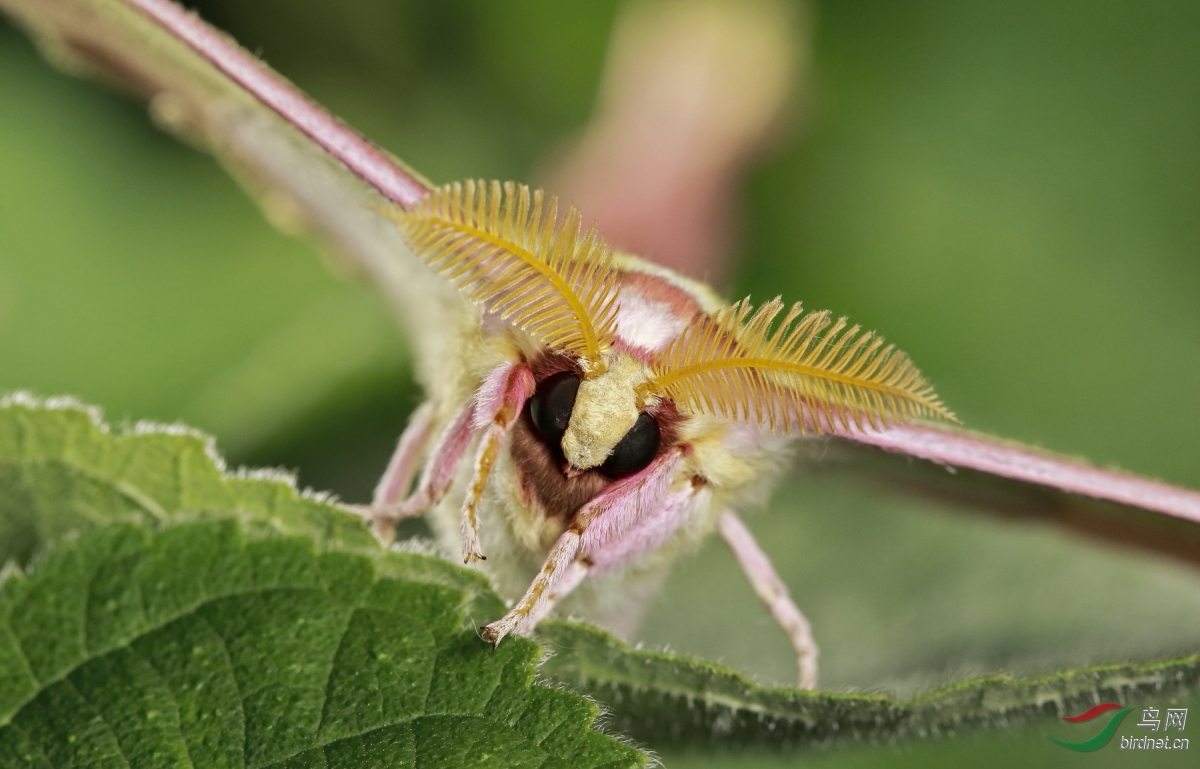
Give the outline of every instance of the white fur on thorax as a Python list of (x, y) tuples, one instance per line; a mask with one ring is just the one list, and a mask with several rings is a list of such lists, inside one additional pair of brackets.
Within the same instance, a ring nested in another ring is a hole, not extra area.
[(658, 352), (666, 348), (669, 343), (686, 329), (687, 322), (670, 311), (669, 305), (649, 299), (639, 294), (630, 291), (622, 293), (617, 316), (617, 335), (630, 346), (640, 348), (648, 352)]

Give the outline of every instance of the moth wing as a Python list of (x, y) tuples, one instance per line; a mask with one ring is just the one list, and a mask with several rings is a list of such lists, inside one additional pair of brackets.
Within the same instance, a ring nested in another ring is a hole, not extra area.
[[(968, 512), (981, 511), (1009, 519), (1049, 522), (1110, 543), (1166, 554), (1200, 566), (1200, 493), (1130, 474), (1094, 467), (1081, 460), (946, 425), (908, 425), (878, 434), (862, 434), (803, 441), (796, 473), (818, 466), (823, 476), (834, 473), (855, 479), (856, 486), (879, 489), (883, 493), (927, 499)], [(1074, 479), (1073, 490), (1051, 485), (1049, 479)]]

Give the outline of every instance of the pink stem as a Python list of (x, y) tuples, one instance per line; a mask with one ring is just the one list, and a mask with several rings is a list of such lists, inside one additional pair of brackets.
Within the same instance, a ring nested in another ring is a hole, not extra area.
[(403, 206), (412, 205), (427, 193), (428, 187), (390, 158), (382, 151), (329, 113), (285, 80), (192, 13), (169, 0), (125, 0), (129, 5), (137, 9), (183, 42), (252, 95), (306, 135), (387, 198)]
[(1097, 468), (1080, 461), (1042, 452), (989, 437), (932, 425), (904, 425), (882, 432), (842, 433), (847, 439), (949, 466), (969, 468), (998, 476), (1061, 489), (1066, 491), (1152, 510), (1200, 524), (1200, 492), (1121, 472)]

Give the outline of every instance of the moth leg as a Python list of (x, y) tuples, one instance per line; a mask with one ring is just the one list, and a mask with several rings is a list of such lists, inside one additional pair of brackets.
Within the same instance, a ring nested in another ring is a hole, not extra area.
[(587, 559), (578, 558), (569, 564), (545, 601), (527, 616), (523, 624), (523, 628), (532, 629), (551, 612), (557, 603), (569, 595), (588, 575), (591, 570), (591, 566)]
[(680, 490), (669, 494), (659, 506), (644, 513), (634, 525), (620, 536), (589, 555), (593, 563), (593, 574), (634, 561), (659, 547), (673, 534), (687, 522), (697, 497), (707, 486), (697, 478)]
[(477, 533), (477, 516), (478, 506), (492, 468), (499, 456), (504, 441), (536, 387), (532, 372), (524, 362), (498, 365), (485, 378), (474, 398), (475, 407), (473, 427), (483, 433), (476, 452), (473, 473), (462, 505), (461, 518), (462, 551), (465, 564), (477, 560), (485, 560)]
[(374, 489), (371, 510), (381, 510), (401, 500), (411, 487), (412, 479), (416, 472), (421, 454), (428, 442), (432, 428), (434, 407), (432, 401), (426, 401), (412, 414), (383, 475)]
[(495, 646), (509, 633), (525, 631), (532, 628), (535, 623), (551, 611), (555, 602), (565, 595), (559, 588), (576, 562), (583, 527), (575, 523), (555, 541), (542, 568), (524, 595), (504, 617), (482, 628), (480, 632), (483, 639)]
[(528, 633), (569, 590), (563, 590), (564, 586), (576, 587), (591, 567), (593, 553), (600, 553), (612, 542), (634, 528), (638, 519), (662, 505), (684, 450), (678, 446), (657, 458), (646, 468), (635, 474), (610, 484), (577, 512), (571, 525), (555, 541), (542, 568), (524, 595), (505, 616), (481, 629), (482, 638), (496, 646), (508, 633)]
[(726, 510), (719, 518), (718, 527), (725, 541), (731, 549), (758, 596), (787, 634), (797, 654), (799, 673), (798, 688), (810, 690), (816, 688), (818, 673), (818, 649), (813, 638), (810, 624), (791, 599), (786, 586), (776, 573), (768, 557), (759, 547), (750, 531), (736, 514)]
[[(440, 499), (450, 487), (455, 471), (473, 436), (474, 401), (470, 401), (459, 411), (440, 435), (414, 492), (403, 500), (395, 501), (407, 488), (415, 463), (432, 425), (421, 426), (421, 422), (432, 417), (432, 407), (426, 413), (426, 405), (418, 409), (401, 439), (386, 472), (375, 491), (375, 500), (367, 512), (377, 536), (386, 545), (394, 540), (396, 523), (401, 519), (418, 514)], [(414, 434), (409, 441), (410, 431)]]

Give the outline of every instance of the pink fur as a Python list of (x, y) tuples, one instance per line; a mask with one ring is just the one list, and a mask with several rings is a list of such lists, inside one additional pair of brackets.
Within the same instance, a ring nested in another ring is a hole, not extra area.
[(458, 464), (473, 436), (472, 423), (475, 409), (473, 404), (468, 403), (455, 417), (442, 434), (430, 460), (426, 467), (424, 479), (429, 480), (421, 485), (429, 488), (439, 496), (447, 489), (451, 483)]
[(499, 455), (504, 441), (529, 397), (533, 394), (536, 386), (532, 371), (522, 362), (501, 364), (489, 372), (474, 396), (475, 410), (473, 422), (475, 430), (483, 432), (476, 454), (472, 479), (462, 505), (461, 533), (464, 558), (467, 562), (484, 559), (477, 531), (477, 508), (492, 468)]
[[(427, 438), (431, 420), (430, 407), (425, 406), (415, 414), (376, 490), (373, 508), (379, 532), (394, 530), (381, 522), (392, 521), (419, 513), (441, 498), (453, 482), (458, 465), (476, 433), (483, 429), (484, 435), (477, 453), (473, 483), (481, 491), (501, 441), (507, 434), (536, 385), (532, 373), (524, 363), (506, 363), (496, 367), (489, 372), (473, 398), (458, 412), (441, 434), (426, 464), (416, 491), (402, 502), (393, 501), (407, 490), (420, 450)], [(476, 493), (464, 502), (464, 543), (470, 555), (478, 557), (479, 544), (475, 529), (474, 506), (480, 496)]]
[(641, 511), (639, 520), (619, 538), (591, 553), (593, 564), (592, 573), (600, 573), (606, 570), (635, 560), (659, 547), (686, 523), (693, 509), (698, 490), (690, 484), (683, 489), (671, 494), (657, 507)]
[[(532, 372), (524, 362), (502, 364), (492, 369), (486, 376), (474, 396), (475, 410), (473, 427), (478, 430), (489, 427), (505, 407), (509, 407), (518, 412), (528, 398), (532, 396), (536, 386)], [(514, 413), (507, 421), (511, 422)]]
[(472, 427), (474, 403), (469, 401), (455, 416), (449, 425), (442, 432), (424, 469), (416, 492), (391, 509), (385, 508), (390, 517), (402, 518), (420, 513), (444, 494), (451, 484), (457, 467), (474, 434)]
[(502, 618), (483, 629), (484, 638), (495, 645), (509, 633), (527, 631), (587, 575), (587, 563), (579, 559), (604, 550), (638, 523), (638, 516), (661, 507), (685, 449), (677, 446), (654, 460), (647, 468), (627, 478), (614, 482), (580, 509), (573, 524), (555, 541), (541, 571), (522, 599)]
[(632, 292), (622, 292), (617, 319), (617, 334), (628, 347), (651, 353), (663, 350), (688, 326), (688, 320), (672, 314), (666, 304)]
[(579, 548), (585, 556), (591, 557), (622, 537), (644, 517), (662, 506), (668, 487), (682, 456), (682, 448), (675, 447), (654, 460), (648, 467), (633, 475), (611, 484), (582, 508), (576, 516), (576, 525), (584, 527)]
[(575, 560), (568, 564), (553, 590), (544, 601), (539, 602), (534, 611), (520, 623), (519, 630), (531, 630), (552, 611), (557, 602), (572, 592), (589, 574), (589, 567), (579, 560)]

